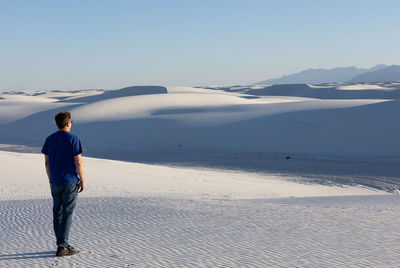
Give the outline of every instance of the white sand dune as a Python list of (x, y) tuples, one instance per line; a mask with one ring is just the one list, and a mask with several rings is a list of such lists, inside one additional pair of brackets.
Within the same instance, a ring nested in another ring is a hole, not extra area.
[[(74, 257), (56, 258), (51, 223), (51, 202), (48, 184), (44, 169), (43, 155), (5, 152), (0, 152), (1, 171), (0, 176), (1, 209), (0, 242), (0, 267), (46, 267), (50, 266), (67, 267), (306, 267), (395, 267), (399, 264), (398, 247), (398, 232), (400, 200), (397, 196), (362, 187), (344, 187), (300, 184), (287, 181), (277, 175), (258, 175), (251, 173), (156, 166), (89, 158), (84, 159), (87, 172), (87, 191), (80, 193), (70, 240), (81, 252)], [(282, 198), (294, 195), (298, 198)]]
[[(399, 104), (394, 91), (384, 99), (370, 95), (365, 99), (352, 98), (348, 99), (321, 99), (304, 96), (289, 96), (296, 91), (298, 85), (288, 86), (274, 88), (274, 92), (282, 95), (264, 96), (250, 95), (245, 92), (227, 92), (222, 90), (181, 87), (132, 87), (114, 91), (64, 92), (51, 92), (38, 95), (25, 94), (24, 101), (12, 101), (5, 99), (0, 102), (0, 139), (5, 143), (26, 145), (28, 139), (30, 145), (41, 146), (44, 136), (53, 130), (52, 117), (60, 110), (66, 109), (71, 110), (75, 119), (74, 130), (87, 142), (86, 147), (94, 152), (106, 148), (139, 150), (148, 152), (158, 150), (172, 150), (178, 147), (194, 151), (215, 150), (241, 152), (274, 152), (343, 155), (400, 156), (395, 136), (400, 135), (400, 128), (395, 123)], [(21, 130), (28, 127), (34, 127), (35, 131), (28, 134)], [(336, 90), (328, 93), (333, 96), (346, 90)], [(315, 92), (307, 87), (303, 93)], [(44, 98), (45, 102), (38, 102), (39, 98)], [(374, 140), (374, 146), (370, 146), (370, 140)], [(148, 90), (151, 95), (142, 95)], [(376, 90), (378, 97), (382, 90)], [(10, 98), (6, 93), (0, 96)], [(36, 101), (27, 102), (29, 98)], [(112, 139), (117, 135), (118, 131), (118, 139)], [(317, 89), (321, 92), (327, 89)]]
[[(352, 85), (348, 83), (330, 83), (316, 89), (308, 85), (284, 85), (247, 89), (243, 87), (234, 92), (228, 87), (208, 89), (187, 87), (171, 87), (147, 86), (129, 87), (118, 90), (30, 91), (0, 94), (0, 143), (27, 146), (40, 149), (46, 136), (56, 130), (52, 117), (61, 110), (71, 110), (74, 118), (73, 132), (81, 137), (87, 154), (96, 157), (153, 163), (173, 163), (182, 162), (199, 165), (210, 162), (212, 166), (250, 168), (262, 171), (292, 172), (304, 175), (318, 175), (322, 173), (328, 176), (339, 173), (348, 177), (361, 176), (380, 178), (388, 176), (396, 178), (400, 171), (400, 146), (398, 139), (400, 128), (398, 121), (400, 108), (398, 83), (375, 83), (370, 85), (398, 89), (390, 91), (382, 90), (339, 90), (338, 87)], [(342, 163), (350, 162), (354, 166), (332, 172), (334, 168), (329, 161), (324, 160), (326, 156), (347, 158)], [(273, 160), (282, 155), (289, 155), (303, 163), (281, 165)], [(305, 163), (306, 159), (311, 159), (312, 163)], [(322, 98), (311, 97), (316, 94)]]
[(42, 103), (55, 102), (58, 100), (53, 98), (41, 96), (19, 95), (11, 94), (1, 94), (1, 101), (9, 103), (9, 102), (16, 103)]
[[(121, 196), (134, 196), (171, 197), (197, 199), (220, 199), (246, 199), (321, 196), (384, 194), (384, 192), (363, 187), (337, 186), (330, 186), (314, 184), (301, 184), (289, 181), (278, 175), (264, 175), (253, 173), (229, 171), (161, 166), (92, 158), (85, 158), (86, 174), (93, 179), (88, 180), (88, 190), (85, 194), (86, 197)], [(0, 151), (0, 160), (2, 164), (0, 192), (0, 200), (34, 199), (41, 198), (48, 198), (48, 185), (44, 168), (44, 156), (37, 154), (28, 154)]]
[[(295, 104), (291, 104), (293, 102), (300, 102), (305, 98), (283, 97), (267, 97), (255, 100), (251, 100), (224, 94), (199, 94), (195, 93), (177, 94), (172, 93), (163, 95), (151, 95), (117, 98), (93, 103), (81, 106), (70, 111), (77, 116), (75, 116), (79, 123), (123, 120), (144, 118), (149, 119), (170, 119), (192, 125), (201, 126), (207, 125), (212, 126), (225, 124), (268, 115), (289, 112), (319, 109), (344, 108), (376, 103), (387, 101), (388, 100), (311, 100)], [(289, 104), (291, 105), (270, 105), (273, 104), (283, 104)]]
[[(377, 189), (397, 190), (399, 169), (399, 84), (371, 84), (369, 90), (355, 90), (356, 85), (332, 83), (328, 85), (294, 85), (274, 87), (232, 87), (207, 89), (184, 87), (131, 87), (113, 91), (33, 91), (0, 93), (0, 149), (38, 152), (47, 135), (55, 130), (53, 116), (61, 110), (71, 110), (74, 118), (73, 132), (83, 140), (85, 154), (114, 160), (84, 157), (87, 179), (87, 190), (80, 195), (70, 242), (81, 251), (77, 256), (56, 259), (51, 223), (51, 199), (44, 166), (44, 157), (37, 153), (0, 152), (0, 267), (341, 267), (396, 267), (400, 265), (399, 226), (400, 197)], [(263, 172), (143, 164), (119, 161), (124, 159), (153, 163), (157, 162), (188, 163), (219, 162), (235, 168), (257, 167)], [(274, 166), (287, 175), (268, 172)], [(309, 178), (300, 177), (305, 170), (314, 175)], [(364, 176), (361, 185), (357, 179), (357, 173)], [(397, 88), (389, 91), (377, 87)], [(348, 86), (347, 91), (338, 88)]]
[(346, 85), (337, 87), (337, 89), (342, 90), (394, 90), (395, 88), (386, 87), (378, 85), (359, 84), (358, 84), (354, 84), (356, 85)]
[(43, 111), (54, 109), (62, 109), (62, 107), (67, 106), (66, 104), (58, 103), (47, 101), (42, 102), (37, 100), (31, 101), (33, 102), (27, 101), (17, 101), (1, 100), (0, 98), (0, 124), (4, 124), (11, 123), (18, 120), (22, 119), (36, 113)]
[[(107, 198), (86, 198), (80, 197), (70, 240), (81, 252), (73, 257), (55, 258), (54, 240), (51, 230), (51, 200), (40, 199), (0, 202), (2, 211), (2, 223), (0, 227), (0, 238), (4, 241), (0, 245), (0, 266), (5, 267), (197, 267), (358, 267), (399, 267), (398, 229), (400, 200), (395, 196), (366, 196), (358, 197), (307, 198), (289, 199), (219, 201), (203, 201), (182, 199), (136, 198), (111, 197)], [(27, 241), (35, 246), (27, 245)]]

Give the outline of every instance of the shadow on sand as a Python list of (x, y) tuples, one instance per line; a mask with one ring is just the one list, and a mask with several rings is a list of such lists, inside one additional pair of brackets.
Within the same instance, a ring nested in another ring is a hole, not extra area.
[(0, 261), (7, 260), (19, 260), (30, 259), (47, 258), (51, 258), (55, 257), (55, 251), (44, 251), (42, 252), (37, 252), (25, 253), (5, 254), (0, 254)]

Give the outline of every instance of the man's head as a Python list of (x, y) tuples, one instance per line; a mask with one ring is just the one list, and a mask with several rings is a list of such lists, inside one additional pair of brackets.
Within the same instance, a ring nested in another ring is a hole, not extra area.
[(56, 123), (59, 130), (63, 130), (68, 131), (71, 129), (72, 119), (71, 120), (71, 115), (70, 113), (66, 111), (67, 112), (61, 112), (56, 115), (55, 118)]

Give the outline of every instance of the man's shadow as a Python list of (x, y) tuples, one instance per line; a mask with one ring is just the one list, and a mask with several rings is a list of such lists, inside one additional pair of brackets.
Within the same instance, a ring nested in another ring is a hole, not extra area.
[(41, 252), (24, 253), (6, 254), (0, 254), (0, 261), (5, 260), (16, 260), (27, 259), (46, 258), (50, 258), (55, 257), (55, 251), (45, 251)]

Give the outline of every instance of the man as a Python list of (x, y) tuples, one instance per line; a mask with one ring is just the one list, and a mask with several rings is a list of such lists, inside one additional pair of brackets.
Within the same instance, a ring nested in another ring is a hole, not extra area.
[(68, 243), (69, 234), (72, 222), (78, 192), (82, 192), (85, 188), (85, 181), (83, 165), (81, 154), (82, 154), (82, 149), (80, 141), (78, 137), (69, 133), (72, 126), (72, 120), (69, 112), (60, 112), (55, 116), (55, 120), (58, 127), (58, 131), (48, 136), (42, 149), (42, 152), (45, 156), (45, 165), (50, 184), (53, 201), (53, 225), (57, 243), (57, 249), (56, 256), (67, 256), (76, 254), (77, 251)]

